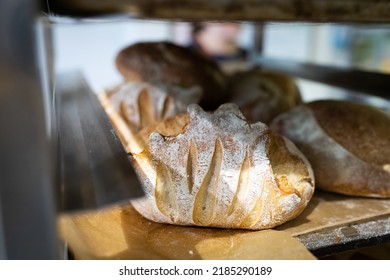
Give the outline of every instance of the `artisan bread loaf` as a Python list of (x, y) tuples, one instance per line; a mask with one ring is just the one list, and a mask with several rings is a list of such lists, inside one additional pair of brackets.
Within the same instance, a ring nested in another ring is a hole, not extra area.
[(200, 91), (188, 89), (185, 95), (186, 99), (182, 99), (175, 98), (168, 93), (158, 88), (143, 82), (125, 82), (98, 95), (100, 102), (111, 120), (120, 139), (128, 151), (130, 148), (129, 143), (134, 143), (143, 129), (150, 130), (163, 120), (170, 118), (186, 111), (188, 105), (199, 100)]
[(371, 106), (344, 101), (323, 100), (313, 102), (297, 107), (275, 119), (271, 126), (273, 130), (282, 134), (291, 139), (308, 158), (313, 167), (318, 188), (330, 191), (349, 195), (373, 197), (390, 197), (390, 116)]
[(229, 90), (230, 101), (237, 104), (248, 121), (260, 121), (269, 124), (274, 117), (302, 103), (301, 95), (294, 81), (290, 76), (279, 73), (267, 71), (255, 67), (254, 69), (236, 74), (231, 79), (228, 86)]
[(207, 113), (196, 104), (188, 106), (188, 113), (179, 115), (159, 126), (155, 126), (155, 131), (148, 133), (148, 137), (142, 136), (142, 148), (135, 142), (134, 149), (130, 149), (135, 167), (145, 191), (145, 197), (131, 201), (136, 210), (145, 217), (157, 222), (181, 225), (250, 229), (254, 230), (272, 228), (294, 218), (303, 211), (314, 191), (314, 179), (310, 165), (294, 144), (285, 138), (274, 133), (263, 123), (249, 124), (235, 104), (224, 104), (213, 113)]
[(126, 80), (137, 81), (144, 81), (159, 87), (171, 94), (177, 99), (185, 98), (186, 93), (183, 89), (197, 88), (202, 94), (200, 102), (201, 106), (206, 109), (214, 109), (222, 103), (225, 96), (226, 78), (216, 63), (193, 50), (170, 43), (164, 42), (141, 42), (125, 48), (119, 52), (116, 58), (116, 67)]

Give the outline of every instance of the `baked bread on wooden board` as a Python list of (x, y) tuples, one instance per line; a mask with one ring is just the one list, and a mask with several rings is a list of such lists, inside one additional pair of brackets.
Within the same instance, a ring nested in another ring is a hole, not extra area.
[(313, 102), (299, 106), (277, 117), (271, 125), (272, 129), (292, 140), (307, 157), (313, 168), (316, 181), (316, 187), (325, 190), (349, 195), (386, 198), (390, 197), (390, 116), (375, 108), (368, 105), (358, 104), (346, 101), (323, 100)]
[(212, 113), (205, 112), (196, 104), (188, 106), (188, 114), (176, 116), (170, 125), (151, 133), (141, 150), (138, 142), (135, 146), (137, 150), (131, 150), (134, 165), (144, 189), (146, 196), (132, 201), (133, 206), (144, 216), (153, 221), (178, 225), (249, 229), (255, 230), (272, 228), (294, 218), (302, 212), (311, 198), (314, 191), (314, 179), (310, 165), (298, 149), (288, 140), (274, 133), (263, 123), (248, 123), (235, 104), (224, 104)]
[(199, 53), (194, 50), (166, 42), (142, 42), (127, 47), (121, 50), (116, 57), (116, 67), (126, 80), (133, 81), (143, 81), (159, 87), (173, 95), (174, 98), (181, 98), (187, 93), (182, 89), (198, 89), (201, 93), (200, 105), (207, 110), (214, 110), (225, 101), (226, 77), (215, 62)]
[(253, 122), (260, 121), (269, 124), (274, 117), (302, 103), (302, 99), (298, 88), (293, 78), (287, 75), (275, 72), (263, 70), (259, 68), (255, 68), (250, 70), (241, 72), (233, 75), (228, 84), (229, 101), (237, 104), (247, 120)]
[(82, 214), (61, 216), (59, 220), (59, 227), (62, 238), (67, 242), (71, 251), (76, 259), (144, 259), (148, 260), (159, 259), (235, 259), (239, 260), (252, 259), (264, 259), (268, 260), (277, 259), (303, 259), (308, 260), (316, 258), (300, 242), (287, 233), (273, 230), (253, 231), (192, 227), (186, 227), (162, 224), (150, 221), (141, 216), (130, 204), (123, 206), (116, 206), (98, 211), (88, 212)]
[(274, 230), (253, 231), (196, 227), (187, 227), (164, 224), (153, 222), (141, 216), (130, 204), (113, 206), (104, 209), (74, 214), (62, 214), (59, 219), (59, 232), (61, 237), (68, 245), (76, 259), (312, 259), (313, 257), (302, 244), (291, 237), (307, 233), (316, 232), (361, 221), (365, 221), (390, 214), (390, 200), (366, 198), (357, 198), (320, 191), (315, 193), (308, 206), (297, 218), (278, 227)]
[(264, 123), (249, 124), (235, 104), (224, 104), (213, 113), (207, 113), (195, 104), (189, 105), (187, 114), (179, 114), (162, 122), (151, 121), (141, 130), (130, 123), (127, 116), (116, 102), (112, 103), (112, 96), (104, 94), (98, 97), (102, 104), (127, 151), (131, 154), (135, 168), (145, 192), (145, 196), (132, 202), (137, 211), (149, 219), (157, 222), (191, 226), (191, 225), (228, 228), (265, 229), (274, 227), (294, 218), (301, 213), (309, 201), (314, 191), (314, 178), (310, 165), (298, 149), (288, 140), (271, 132)]

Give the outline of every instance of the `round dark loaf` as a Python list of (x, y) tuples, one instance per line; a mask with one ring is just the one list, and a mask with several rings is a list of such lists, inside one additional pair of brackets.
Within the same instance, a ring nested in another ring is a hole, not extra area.
[(344, 101), (322, 100), (299, 106), (277, 117), (271, 124), (272, 129), (291, 139), (306, 156), (312, 165), (318, 188), (334, 192), (350, 195), (372, 197), (390, 197), (390, 116), (371, 106)]
[(119, 52), (116, 58), (116, 67), (126, 80), (141, 81), (147, 82), (162, 88), (171, 94), (177, 99), (182, 98), (179, 96), (185, 94), (182, 89), (199, 88), (202, 94), (200, 101), (200, 105), (207, 110), (212, 110), (217, 108), (223, 101), (225, 90), (226, 78), (216, 63), (197, 52), (193, 50), (170, 43), (166, 42), (141, 42), (125, 48)]
[(287, 75), (263, 70), (259, 68), (255, 68), (251, 70), (239, 73), (233, 76), (228, 85), (230, 101), (238, 105), (248, 121), (255, 122), (260, 121), (264, 123), (269, 124), (274, 117), (302, 103), (302, 99), (298, 88), (292, 78)]

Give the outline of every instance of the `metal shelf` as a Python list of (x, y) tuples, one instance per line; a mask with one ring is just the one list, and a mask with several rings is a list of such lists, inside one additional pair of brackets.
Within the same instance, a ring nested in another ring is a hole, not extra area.
[(301, 242), (317, 257), (321, 258), (343, 252), (350, 251), (357, 249), (380, 244), (390, 241), (390, 215), (387, 215), (369, 220), (342, 226), (301, 235), (296, 237)]
[(59, 75), (56, 80), (56, 99), (59, 136), (59, 143), (61, 162), (61, 209), (66, 210), (75, 210), (100, 207), (108, 204), (126, 201), (131, 198), (143, 195), (142, 188), (129, 159), (107, 116), (94, 93), (92, 92), (81, 74), (76, 71)]
[(254, 62), (259, 65), (264, 69), (273, 70), (287, 74), (322, 83), (327, 85), (334, 86), (361, 93), (364, 93), (381, 97), (388, 98), (390, 97), (390, 75), (381, 73), (364, 71), (361, 70), (319, 65), (306, 63), (302, 63), (290, 60), (282, 59), (259, 58)]

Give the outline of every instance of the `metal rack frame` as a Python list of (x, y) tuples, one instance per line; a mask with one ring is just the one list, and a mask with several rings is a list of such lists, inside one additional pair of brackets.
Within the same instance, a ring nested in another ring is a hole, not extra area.
[(344, 252), (351, 251), (369, 246), (373, 246), (387, 242), (390, 242), (390, 215), (386, 215), (373, 220), (362, 221), (332, 228), (309, 233), (296, 236), (296, 238), (304, 244), (308, 250), (310, 250), (316, 257), (320, 258)]
[(48, 259), (59, 258), (58, 237), (56, 227), (56, 212), (53, 164), (55, 162), (54, 143), (49, 119), (51, 115), (50, 96), (44, 93), (41, 81), (36, 44), (35, 32), (36, 2), (23, 0), (0, 1), (0, 129), (1, 133), (0, 142), (0, 258), (9, 259)]

